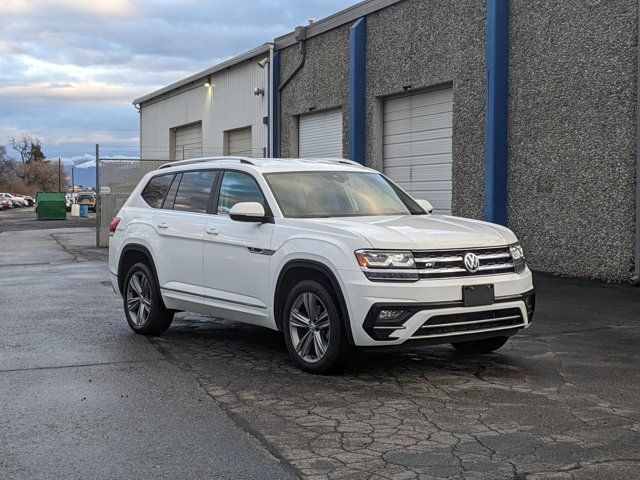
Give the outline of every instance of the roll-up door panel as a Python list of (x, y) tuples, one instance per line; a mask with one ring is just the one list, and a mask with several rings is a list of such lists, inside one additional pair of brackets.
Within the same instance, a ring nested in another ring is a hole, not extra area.
[(175, 136), (173, 158), (178, 160), (202, 157), (202, 123), (196, 123), (190, 125), (174, 128), (174, 134)]
[(424, 198), (433, 204), (435, 213), (451, 214), (452, 176), (452, 125), (453, 97), (452, 88), (435, 91), (409, 94), (385, 100), (384, 104), (383, 141), (383, 172), (415, 198)]
[(299, 157), (304, 158), (343, 158), (342, 143), (342, 110), (333, 110), (325, 112), (320, 112), (302, 116), (299, 119)]
[(233, 156), (240, 156), (253, 157), (252, 150), (252, 142), (251, 127), (241, 128), (242, 129), (231, 130), (227, 132), (227, 154)]

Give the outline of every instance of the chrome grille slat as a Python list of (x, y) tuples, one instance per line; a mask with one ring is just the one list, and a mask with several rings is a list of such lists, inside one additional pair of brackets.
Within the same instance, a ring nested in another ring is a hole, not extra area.
[[(508, 246), (498, 247), (474, 248), (450, 250), (412, 251), (420, 278), (442, 278), (494, 274), (501, 274), (514, 272), (515, 268), (510, 251)], [(464, 265), (464, 255), (470, 252), (476, 254), (481, 265), (476, 272), (472, 273), (467, 270)]]
[(522, 318), (521, 315), (512, 315), (510, 316), (498, 317), (494, 318), (484, 319), (472, 321), (460, 322), (449, 323), (428, 325), (429, 328), (446, 327), (456, 326), (461, 325), (468, 325), (480, 323), (493, 322), (508, 320), (518, 319)]
[(520, 309), (516, 307), (492, 310), (469, 312), (436, 315), (428, 319), (411, 337), (416, 337), (425, 338), (452, 335), (462, 335), (479, 331), (496, 331), (513, 328), (520, 328), (525, 326), (525, 321)]

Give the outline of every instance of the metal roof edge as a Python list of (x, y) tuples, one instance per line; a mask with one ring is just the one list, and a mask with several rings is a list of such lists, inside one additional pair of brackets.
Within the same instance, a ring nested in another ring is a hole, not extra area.
[(164, 94), (172, 91), (220, 71), (252, 58), (262, 53), (266, 53), (273, 47), (273, 43), (269, 42), (261, 45), (251, 50), (247, 51), (207, 69), (178, 81), (141, 97), (134, 99), (132, 103), (138, 105), (151, 100)]
[[(365, 0), (305, 27), (306, 29), (306, 38), (312, 37), (333, 29), (367, 15), (400, 2), (401, 0)], [(274, 40), (275, 50), (280, 50), (296, 43), (295, 38), (295, 32), (291, 32), (287, 34), (279, 37)]]

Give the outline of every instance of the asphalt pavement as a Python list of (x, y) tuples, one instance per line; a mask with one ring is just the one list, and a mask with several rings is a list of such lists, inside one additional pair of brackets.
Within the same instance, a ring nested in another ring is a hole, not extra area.
[(201, 387), (190, 373), (163, 354), (145, 337), (132, 334), (123, 319), (121, 305), (107, 281), (106, 250), (93, 248), (96, 230), (83, 228), (0, 232), (0, 430), (0, 475), (1, 479), (157, 479), (196, 478), (200, 479), (297, 478), (294, 470), (230, 418)]
[(444, 346), (358, 353), (342, 376), (320, 377), (300, 372), (288, 358), (281, 334), (260, 328), (194, 314), (178, 314), (170, 330), (161, 337), (147, 338), (131, 333), (124, 319), (121, 303), (109, 287), (105, 250), (94, 248), (95, 230), (86, 228), (3, 232), (0, 216), (0, 478), (288, 478), (297, 476), (314, 479), (608, 479), (637, 478), (640, 455), (640, 289), (537, 274), (538, 306), (533, 327), (510, 340), (497, 354), (469, 357)]

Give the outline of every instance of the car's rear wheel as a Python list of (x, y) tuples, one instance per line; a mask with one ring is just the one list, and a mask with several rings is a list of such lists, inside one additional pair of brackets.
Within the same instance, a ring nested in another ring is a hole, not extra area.
[(168, 329), (173, 319), (173, 313), (164, 306), (155, 277), (147, 264), (143, 263), (135, 263), (128, 271), (124, 282), (123, 295), (125, 314), (130, 327), (137, 333), (155, 335), (162, 333)]
[(457, 350), (466, 354), (484, 354), (492, 352), (502, 347), (507, 341), (509, 337), (503, 336), (495, 337), (478, 340), (454, 343), (450, 344)]
[(325, 374), (338, 371), (343, 367), (351, 352), (337, 302), (333, 293), (320, 283), (314, 280), (305, 280), (300, 282), (292, 288), (287, 296), (284, 309), (283, 327), (286, 345), (291, 357), (303, 370), (318, 374)]

